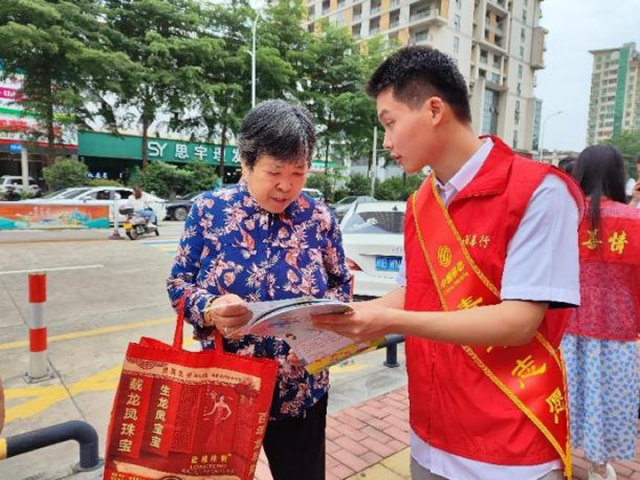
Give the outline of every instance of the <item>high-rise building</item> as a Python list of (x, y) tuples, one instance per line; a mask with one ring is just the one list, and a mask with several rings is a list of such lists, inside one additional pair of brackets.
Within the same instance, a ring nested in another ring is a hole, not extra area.
[(313, 32), (319, 19), (327, 18), (338, 25), (348, 27), (356, 38), (365, 40), (379, 34), (384, 35), (391, 40), (397, 40), (403, 45), (427, 45), (438, 49), (454, 57), (469, 86), (473, 127), (478, 132), (498, 135), (516, 150), (529, 153), (536, 149), (539, 125), (540, 101), (534, 97), (535, 71), (544, 68), (543, 52), (546, 30), (539, 25), (541, 0), (306, 0), (308, 11), (306, 25)]
[(624, 130), (640, 130), (640, 54), (636, 49), (635, 43), (626, 43), (621, 48), (596, 50), (590, 51), (593, 56), (593, 61), (588, 125), (587, 130), (587, 144), (592, 145), (615, 136)]

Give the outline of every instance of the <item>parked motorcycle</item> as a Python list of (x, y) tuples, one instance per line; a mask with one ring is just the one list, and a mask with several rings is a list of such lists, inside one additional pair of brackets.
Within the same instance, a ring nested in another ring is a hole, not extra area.
[(126, 235), (132, 240), (136, 240), (142, 236), (155, 233), (156, 236), (159, 236), (158, 227), (152, 223), (149, 218), (134, 214), (134, 208), (128, 206), (124, 206), (119, 209), (119, 213), (127, 217), (124, 223), (124, 228)]

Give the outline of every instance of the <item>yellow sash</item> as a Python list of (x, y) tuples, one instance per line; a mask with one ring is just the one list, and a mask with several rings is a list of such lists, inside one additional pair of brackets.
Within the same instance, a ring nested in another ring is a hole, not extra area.
[[(566, 379), (562, 357), (538, 331), (533, 340), (528, 345), (508, 347), (461, 347), (482, 371), (546, 437), (560, 456), (563, 463), (565, 476), (571, 479), (571, 455), (569, 437)], [(412, 208), (418, 239), (444, 311), (467, 309), (482, 305), (492, 305), (500, 303), (500, 292), (483, 273), (471, 257), (436, 189), (435, 178), (433, 174), (411, 198)], [(429, 234), (423, 234), (418, 218), (429, 219)]]

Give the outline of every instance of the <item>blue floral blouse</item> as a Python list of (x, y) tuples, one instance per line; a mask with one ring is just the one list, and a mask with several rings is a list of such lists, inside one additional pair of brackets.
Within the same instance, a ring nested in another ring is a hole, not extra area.
[[(184, 296), (185, 319), (195, 327), (195, 336), (205, 348), (212, 348), (213, 329), (202, 327), (204, 307), (209, 300), (227, 294), (235, 294), (249, 302), (275, 300), (308, 296), (349, 301), (352, 293), (351, 275), (346, 264), (339, 228), (335, 218), (327, 206), (303, 194), (280, 214), (272, 214), (261, 208), (249, 193), (245, 181), (237, 185), (201, 195), (191, 208), (167, 284), (169, 296), (175, 309)], [(276, 359), (279, 363), (278, 377), (271, 412), (272, 419), (300, 416), (326, 394), (329, 387), (328, 370), (313, 376), (286, 361), (290, 350), (287, 343), (276, 337), (245, 336), (237, 340), (224, 340), (225, 351), (246, 355)]]

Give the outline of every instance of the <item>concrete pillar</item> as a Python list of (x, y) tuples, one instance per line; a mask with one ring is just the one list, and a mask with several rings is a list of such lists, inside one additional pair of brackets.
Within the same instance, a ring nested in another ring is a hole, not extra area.
[(25, 144), (23, 142), (21, 150), (21, 172), (23, 188), (25, 192), (28, 191), (29, 183), (28, 155), (28, 151)]

